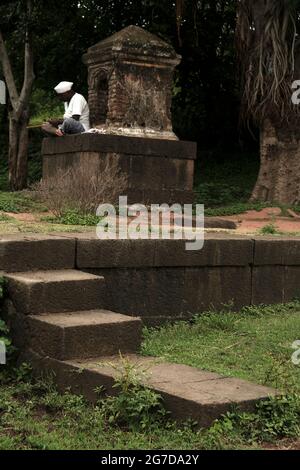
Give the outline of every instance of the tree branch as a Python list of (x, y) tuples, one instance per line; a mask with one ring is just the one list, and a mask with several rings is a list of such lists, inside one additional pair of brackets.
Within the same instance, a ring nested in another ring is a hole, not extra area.
[(27, 16), (26, 33), (25, 44), (24, 67), (24, 78), (22, 90), (20, 96), (18, 108), (17, 112), (17, 116), (20, 117), (28, 105), (32, 89), (32, 86), (35, 78), (34, 71), (33, 49), (32, 40), (32, 36), (31, 31), (30, 22), (32, 11), (32, 0), (27, 0)]
[(2, 65), (4, 76), (6, 82), (11, 103), (14, 111), (17, 112), (18, 107), (19, 97), (14, 79), (11, 65), (1, 30), (0, 31), (0, 60)]

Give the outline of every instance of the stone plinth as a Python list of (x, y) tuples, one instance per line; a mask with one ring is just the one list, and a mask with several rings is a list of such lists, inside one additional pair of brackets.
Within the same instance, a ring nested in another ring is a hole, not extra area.
[[(43, 178), (45, 182), (55, 179), (57, 175), (66, 173), (70, 170), (80, 170), (79, 175), (86, 171), (90, 174), (99, 174), (106, 165), (119, 169), (116, 174), (124, 176), (125, 186), (120, 189), (120, 195), (128, 195), (128, 203), (142, 203), (146, 204), (157, 203), (182, 203), (191, 203), (193, 199), (193, 178), (197, 147), (195, 143), (171, 140), (142, 138), (113, 135), (101, 135), (88, 133), (74, 136), (66, 136), (62, 138), (49, 138), (44, 140), (42, 149), (43, 161)], [(113, 174), (111, 184), (114, 185)], [(119, 184), (118, 179), (115, 184)]]
[(171, 115), (171, 108), (173, 73), (176, 66), (180, 63), (181, 57), (177, 55), (172, 46), (144, 29), (136, 26), (129, 26), (108, 38), (89, 48), (83, 59), (88, 68), (89, 96), (89, 102), (92, 126), (114, 134), (139, 136), (168, 139), (178, 139), (172, 130)]

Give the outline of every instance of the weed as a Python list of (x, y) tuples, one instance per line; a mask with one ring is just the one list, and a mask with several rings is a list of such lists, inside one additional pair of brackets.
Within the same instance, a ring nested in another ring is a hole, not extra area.
[(270, 234), (272, 235), (276, 234), (280, 234), (280, 233), (277, 228), (273, 223), (266, 225), (259, 230), (259, 233), (263, 235), (266, 235)]
[(119, 390), (117, 396), (111, 396), (104, 399), (100, 400), (99, 404), (102, 414), (109, 424), (116, 425), (134, 430), (148, 430), (160, 424), (165, 420), (167, 413), (162, 404), (162, 399), (160, 395), (142, 383), (147, 373), (145, 369), (120, 356), (120, 365), (108, 364), (115, 369), (117, 373), (113, 387)]

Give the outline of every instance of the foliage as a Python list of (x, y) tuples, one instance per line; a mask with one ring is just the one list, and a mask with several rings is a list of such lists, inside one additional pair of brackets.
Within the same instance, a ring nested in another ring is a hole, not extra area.
[(0, 342), (4, 343), (6, 350), (6, 365), (0, 365), (0, 380), (2, 380), (6, 377), (8, 372), (8, 368), (11, 367), (12, 363), (16, 350), (12, 343), (10, 335), (10, 331), (5, 321), (1, 318), (1, 314), (2, 306), (5, 295), (6, 285), (6, 281), (4, 277), (0, 277)]
[(117, 375), (113, 387), (118, 389), (116, 396), (108, 397), (100, 401), (99, 405), (104, 417), (108, 423), (135, 430), (149, 430), (165, 420), (167, 413), (163, 406), (161, 396), (142, 383), (146, 373), (140, 366), (131, 363), (131, 361), (120, 356), (121, 361), (119, 367), (114, 364), (108, 364), (112, 367), (116, 369)]
[(64, 111), (62, 104), (59, 102), (55, 96), (51, 95), (44, 90), (36, 88), (32, 94), (31, 99), (31, 119), (29, 125), (38, 125), (49, 119), (62, 118)]
[(46, 208), (34, 200), (32, 193), (28, 191), (16, 192), (4, 192), (0, 191), (0, 211), (7, 212), (16, 213), (27, 212), (44, 211)]
[(242, 443), (255, 444), (263, 442), (274, 442), (274, 440), (286, 437), (300, 437), (300, 395), (294, 394), (272, 397), (258, 403), (255, 408), (255, 412), (229, 412), (214, 424), (207, 434), (206, 438), (207, 442), (212, 442), (219, 447), (222, 448), (225, 442), (233, 441)]
[(266, 225), (265, 226), (261, 228), (259, 232), (264, 235), (270, 234), (272, 235), (277, 234), (279, 233), (274, 223)]
[(86, 214), (79, 212), (75, 210), (66, 210), (61, 216), (55, 217), (45, 217), (41, 220), (52, 223), (57, 224), (71, 225), (94, 226), (100, 222), (101, 218), (93, 214)]
[(219, 152), (200, 152), (196, 168), (195, 183), (194, 191), (197, 203), (203, 204), (210, 209), (220, 207), (238, 205), (248, 203), (251, 192), (257, 176), (259, 165), (257, 154), (252, 152), (241, 155), (233, 152), (229, 153)]

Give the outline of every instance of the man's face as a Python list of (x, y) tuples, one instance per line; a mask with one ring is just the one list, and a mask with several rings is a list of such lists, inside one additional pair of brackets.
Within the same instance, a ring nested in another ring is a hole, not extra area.
[(69, 101), (73, 94), (72, 91), (68, 91), (68, 92), (57, 94), (57, 96), (60, 101), (65, 102)]

